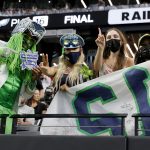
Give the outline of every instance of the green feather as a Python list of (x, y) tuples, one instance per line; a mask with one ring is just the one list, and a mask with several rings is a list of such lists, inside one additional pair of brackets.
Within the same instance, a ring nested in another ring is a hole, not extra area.
[(89, 67), (88, 66), (83, 64), (81, 70), (80, 69), (80, 74), (82, 74), (84, 79), (91, 79), (89, 78), (93, 76), (93, 71), (89, 69)]
[[(22, 33), (17, 33), (13, 35), (9, 40), (7, 44), (7, 47), (16, 51), (18, 53), (14, 53), (7, 57), (8, 58), (3, 57), (1, 58), (0, 63), (1, 64), (2, 64), (6, 63), (9, 71), (13, 74), (15, 75), (15, 72), (19, 72), (20, 78), (21, 76), (25, 83), (26, 82), (30, 82), (31, 80), (31, 76), (32, 74), (30, 70), (21, 70), (21, 66), (20, 53), (22, 51), (23, 35)], [(36, 50), (36, 44), (33, 44), (35, 45), (31, 48), (32, 52), (35, 52)]]

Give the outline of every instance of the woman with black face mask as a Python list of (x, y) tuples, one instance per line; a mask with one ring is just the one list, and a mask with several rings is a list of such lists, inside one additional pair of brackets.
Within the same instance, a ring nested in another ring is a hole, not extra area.
[(134, 64), (133, 59), (134, 58), (127, 57), (127, 50), (126, 45), (127, 43), (125, 37), (121, 31), (115, 28), (109, 29), (106, 34), (106, 39), (102, 33), (99, 27), (99, 32), (98, 37), (95, 41), (98, 47), (94, 62), (94, 70), (97, 76), (99, 76), (104, 75), (123, 68), (131, 66)]
[(54, 92), (55, 94), (58, 90), (62, 90), (67, 91), (68, 87), (72, 87), (73, 86), (81, 83), (90, 79), (92, 75), (92, 72), (84, 62), (84, 56), (82, 46), (84, 45), (84, 41), (82, 37), (76, 34), (66, 34), (60, 38), (60, 43), (62, 47), (62, 54), (60, 58), (59, 63), (57, 67), (47, 67), (41, 66), (42, 71), (45, 75), (52, 76), (54, 77), (53, 82)]
[(135, 64), (143, 63), (144, 62), (150, 60), (150, 34), (145, 34), (139, 39), (138, 44), (138, 50), (135, 56), (134, 63), (135, 61)]

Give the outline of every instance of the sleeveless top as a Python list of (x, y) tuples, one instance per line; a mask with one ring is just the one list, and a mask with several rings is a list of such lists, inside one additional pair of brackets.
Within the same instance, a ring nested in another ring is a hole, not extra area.
[(69, 72), (62, 74), (62, 76), (60, 77), (58, 81), (57, 85), (56, 87), (54, 81), (52, 81), (50, 86), (48, 87), (53, 91), (53, 95), (55, 95), (62, 85), (66, 84), (68, 87), (71, 87), (82, 83), (92, 79), (92, 75), (91, 77), (90, 75), (88, 79), (84, 78), (84, 75), (79, 72), (79, 76), (78, 80), (73, 81), (73, 82), (68, 78)]
[(101, 70), (99, 72), (99, 76), (105, 75), (113, 72), (113, 69), (105, 63), (103, 63)]
[[(99, 71), (99, 76), (105, 75), (110, 73), (114, 72), (113, 69), (114, 68), (112, 68), (108, 65), (105, 63), (103, 63), (102, 67)], [(126, 59), (125, 66), (121, 69), (126, 68), (126, 63), (127, 65), (128, 56)]]
[(71, 87), (82, 83), (88, 81), (86, 78), (85, 80), (81, 74), (79, 74), (79, 80), (77, 81), (76, 79), (74, 82), (70, 82), (72, 81), (68, 78), (68, 74), (62, 74), (62, 75), (58, 82), (57, 88), (54, 89), (55, 93), (59, 90), (61, 86), (65, 84), (69, 87)]

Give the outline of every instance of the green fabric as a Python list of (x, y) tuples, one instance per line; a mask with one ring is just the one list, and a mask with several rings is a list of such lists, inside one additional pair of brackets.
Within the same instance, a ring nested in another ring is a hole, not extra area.
[(62, 56), (64, 53), (64, 48), (62, 48)]
[[(9, 73), (8, 78), (4, 84), (0, 89), (0, 114), (13, 114), (14, 112), (12, 111), (16, 100), (17, 100), (23, 82), (28, 83), (30, 83), (32, 78), (32, 76), (31, 78), (32, 73), (30, 70), (26, 70), (28, 69), (22, 71), (21, 68), (20, 52), (23, 50), (23, 43), (24, 37), (23, 33), (16, 33), (11, 37), (7, 43), (6, 47), (7, 47), (16, 51), (16, 53), (13, 53), (11, 54), (7, 57), (0, 57), (0, 65), (2, 64), (6, 64), (8, 68)], [(11, 131), (12, 120), (9, 118), (7, 121), (6, 129), (6, 133), (10, 133)], [(36, 50), (36, 44), (35, 42), (30, 50), (32, 50), (32, 52), (35, 52)], [(0, 52), (1, 53), (5, 52), (1, 49)], [(26, 50), (28, 50), (27, 48)]]
[(10, 73), (5, 83), (4, 84), (0, 89), (0, 105), (7, 108), (12, 109), (13, 109), (14, 104), (17, 96), (20, 91), (22, 83), (21, 76), (19, 79), (19, 74), (16, 74), (15, 76), (11, 73)]
[[(23, 72), (24, 76), (24, 82), (28, 83), (29, 82), (31, 81), (31, 75), (32, 75), (31, 71), (26, 69), (27, 70), (22, 71), (20, 66), (21, 62), (20, 57), (20, 51), (22, 51), (23, 37), (24, 37), (23, 33), (17, 33), (13, 35), (9, 40), (7, 44), (7, 47), (12, 49), (16, 51), (18, 53), (13, 54), (15, 53), (12, 54), (8, 57), (7, 58), (3, 57), (0, 58), (0, 64), (5, 64), (3, 63), (7, 64), (8, 70), (14, 74), (15, 74), (15, 71), (18, 70), (19, 72)], [(36, 50), (36, 44), (37, 43), (33, 44), (32, 49), (31, 47), (32, 52), (35, 52)]]
[[(12, 118), (10, 118), (8, 117), (6, 121), (5, 135), (6, 134), (11, 134), (12, 128)], [(9, 114), (10, 116), (14, 114), (16, 113), (14, 112), (10, 109), (4, 107), (0, 105), (0, 114)]]
[(0, 50), (0, 55), (3, 55), (4, 51), (1, 47)]
[(91, 79), (89, 78), (93, 76), (93, 71), (89, 69), (89, 67), (88, 66), (83, 64), (81, 70), (80, 69), (80, 74), (82, 74), (84, 79), (88, 79), (86, 80)]

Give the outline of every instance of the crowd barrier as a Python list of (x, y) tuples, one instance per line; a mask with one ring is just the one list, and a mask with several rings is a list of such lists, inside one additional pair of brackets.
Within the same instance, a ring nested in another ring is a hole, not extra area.
[[(81, 115), (75, 114), (40, 114), (42, 115), (36, 114), (27, 114), (23, 115), (17, 114), (9, 116), (10, 115), (6, 114), (1, 114), (0, 116), (1, 120), (0, 125), (0, 134), (4, 134), (5, 132), (6, 120), (8, 117), (13, 119), (12, 128), (12, 134), (16, 134), (18, 130), (17, 119), (20, 118), (101, 118), (99, 117), (108, 118), (120, 118), (120, 125), (115, 127), (120, 128), (121, 134), (121, 135), (125, 135), (125, 119), (127, 116), (127, 114), (79, 114)], [(134, 135), (137, 136), (139, 135), (139, 131), (143, 130), (140, 128), (139, 127), (140, 121), (144, 118), (148, 118), (150, 119), (150, 114), (144, 114), (137, 113), (132, 115), (133, 118), (134, 116), (135, 124), (135, 130)], [(28, 126), (28, 129), (31, 128), (31, 130), (34, 130), (36, 126), (36, 132), (40, 126), (36, 125), (33, 129), (33, 126)], [(149, 132), (150, 130), (150, 128), (146, 128), (148, 129), (143, 129), (147, 132)], [(147, 120), (148, 121), (150, 122), (150, 120)], [(109, 125), (106, 126), (109, 127)]]
[[(16, 114), (9, 117), (13, 119), (12, 130), (12, 134), (16, 134), (17, 132), (18, 127), (17, 124), (17, 119), (20, 118), (120, 118), (120, 125), (115, 126), (112, 128), (119, 128), (121, 135), (125, 135), (125, 119), (127, 116), (127, 114), (79, 114), (81, 115), (77, 114), (44, 114), (40, 115), (36, 114), (28, 114), (22, 115)], [(109, 125), (105, 126), (104, 127), (112, 127)], [(98, 126), (100, 127), (104, 128), (102, 126)], [(30, 129), (32, 128), (30, 127), (29, 127)], [(92, 125), (91, 127), (93, 127)], [(36, 127), (37, 129), (37, 126)]]
[(51, 150), (49, 149), (56, 150), (149, 150), (150, 144), (150, 137), (141, 137), (137, 136), (133, 137), (117, 136), (110, 137), (98, 136), (49, 136), (31, 136), (21, 135), (23, 136), (17, 135), (0, 135), (0, 148), (3, 150)]
[(98, 137), (78, 136), (30, 136), (8, 135), (10, 136), (4, 135), (0, 135), (0, 148), (3, 150), (51, 150), (49, 149), (54, 150), (126, 150), (126, 138), (124, 137)]

